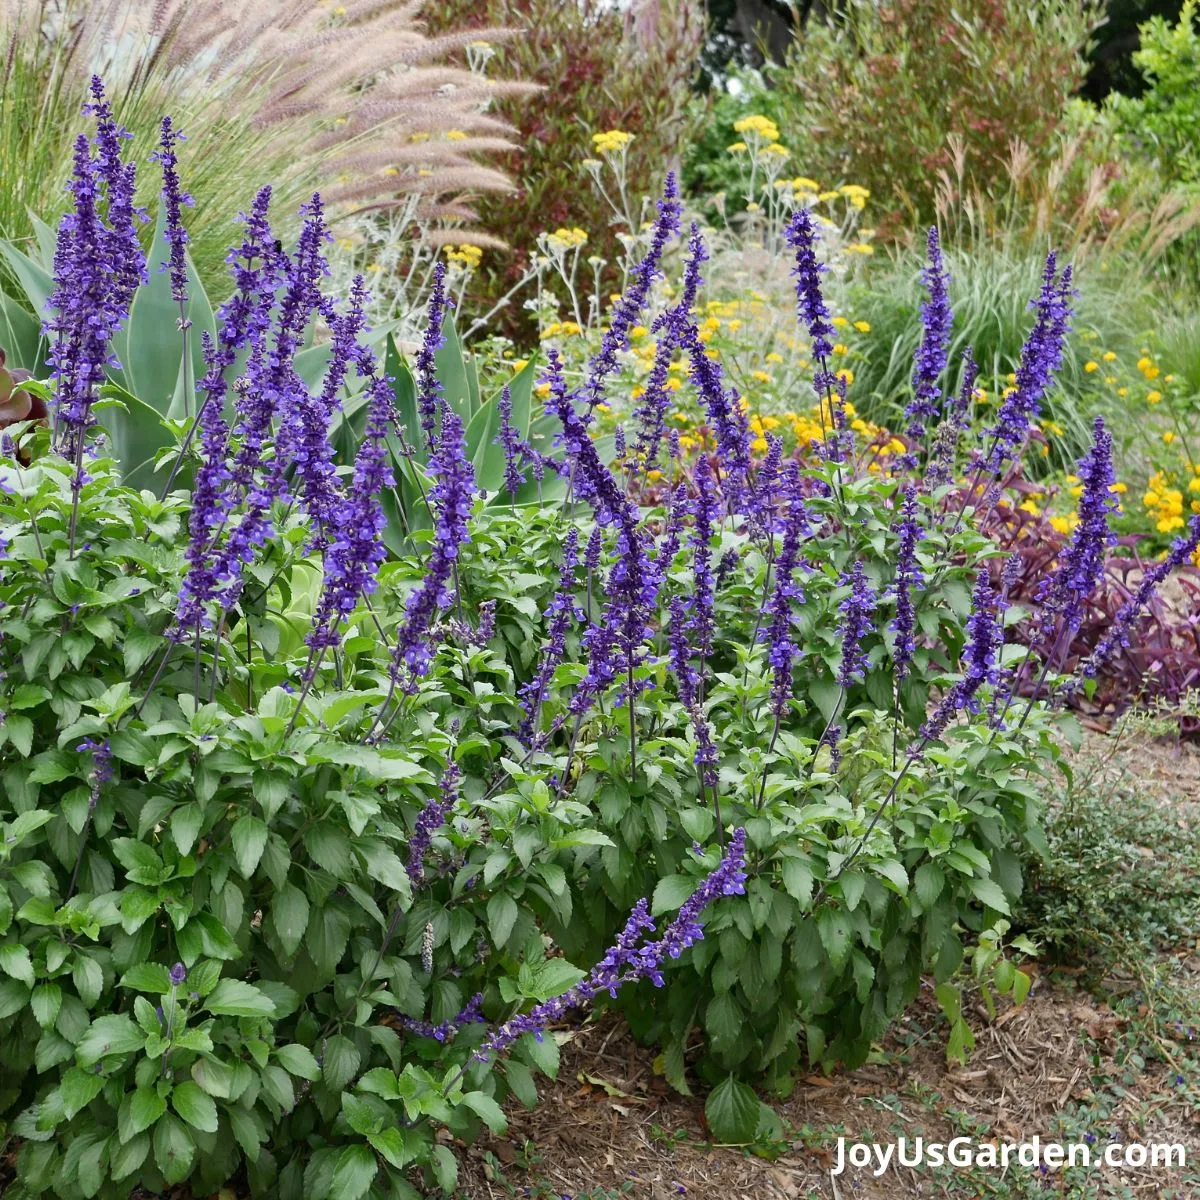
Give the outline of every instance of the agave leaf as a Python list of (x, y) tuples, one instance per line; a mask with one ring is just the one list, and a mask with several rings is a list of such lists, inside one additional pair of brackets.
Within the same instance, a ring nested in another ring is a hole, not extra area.
[(163, 414), (118, 384), (110, 382), (101, 388), (101, 398), (119, 400), (121, 405), (100, 405), (98, 413), (99, 421), (108, 433), (127, 485), (136, 488), (155, 488), (158, 483), (155, 472), (156, 461), (162, 449), (172, 443), (175, 435), (163, 423)]
[[(466, 432), (467, 452), (474, 466), (477, 484), (487, 492), (501, 492), (504, 487), (505, 457), (503, 447), (495, 441), (501, 430), (500, 407), (502, 388), (479, 407)], [(531, 361), (508, 383), (512, 404), (512, 422), (523, 438), (528, 430), (535, 363)]]
[(294, 356), (293, 363), (296, 372), (308, 387), (312, 389), (323, 380), (332, 352), (332, 344), (327, 342), (317, 345), (309, 345)]
[[(114, 340), (114, 349), (122, 369), (113, 373), (115, 381), (161, 415), (184, 416), (185, 410), (173, 411), (182, 358), (182, 337), (178, 329), (179, 307), (172, 296), (169, 272), (158, 268), (170, 258), (170, 248), (165, 235), (165, 208), (160, 208), (152, 248), (148, 258), (148, 282), (136, 290), (128, 319)], [(215, 325), (211, 305), (189, 257), (187, 261), (189, 299), (187, 313), (190, 322), (189, 347), (195, 379), (200, 379), (204, 369), (201, 334), (206, 331), (215, 337)]]
[(415, 459), (423, 466), (427, 461), (427, 450), (420, 426), (416, 400), (416, 387), (413, 375), (397, 348), (394, 338), (390, 333), (387, 338), (385, 357), (385, 372), (391, 383), (396, 414)]
[(28, 312), (18, 301), (0, 292), (0, 347), (7, 351), (11, 365), (28, 370), (37, 378), (45, 378), (49, 372), (47, 357), (49, 347), (48, 342), (42, 334), (39, 320)]
[(447, 312), (443, 325), (444, 342), (435, 354), (435, 368), (438, 379), (442, 386), (444, 398), (463, 420), (464, 426), (469, 424), (478, 405), (478, 384), (476, 380), (474, 399), (473, 399), (467, 362), (451, 316)]
[(57, 245), (57, 235), (55, 229), (40, 218), (32, 208), (27, 208), (27, 215), (35, 234), (38, 246), (40, 261), (39, 265), (47, 270), (51, 270)]
[(54, 289), (54, 282), (51, 274), (31, 257), (9, 242), (0, 242), (0, 251), (24, 292), (35, 316), (39, 318), (46, 313), (48, 300)]

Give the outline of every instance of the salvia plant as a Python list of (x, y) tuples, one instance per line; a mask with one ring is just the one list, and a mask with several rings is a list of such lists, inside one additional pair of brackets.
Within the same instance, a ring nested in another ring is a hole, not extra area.
[[(825, 433), (799, 457), (750, 458), (745, 407), (696, 329), (705, 247), (696, 229), (685, 239), (682, 297), (652, 323), (684, 360), (708, 421), (710, 451), (685, 461), (651, 387), (617, 433), (614, 462), (598, 445), (596, 414), (682, 233), (675, 183), (582, 383), (569, 387), (557, 353), (543, 367), (544, 413), (514, 383), (498, 395), (485, 438), (437, 361), (447, 335), (445, 290), (433, 288), (424, 342), (399, 388), (398, 356), (368, 342), (362, 281), (341, 301), (325, 293), (324, 205), (313, 195), (290, 253), (272, 236), (269, 188), (252, 199), (230, 261), (235, 291), (202, 328), (193, 316), (173, 124), (162, 125), (162, 252), (143, 258), (123, 141), (98, 83), (89, 107), (96, 133), (76, 142), (72, 211), (58, 229), (46, 324), (50, 377), (19, 382), (50, 414), (9, 424), (0, 451), (0, 1115), (15, 1175), (6, 1196), (121, 1196), (188, 1183), (201, 1194), (234, 1179), (261, 1197), (411, 1196), (456, 1186), (452, 1140), (506, 1127), (502, 1101), (537, 1102), (534, 1074), (558, 1069), (557, 1031), (595, 1003), (623, 1005), (637, 1034), (660, 1041), (670, 1082), (713, 1081), (708, 1120), (722, 1140), (752, 1141), (763, 1110), (739, 1074), (785, 1088), (802, 1052), (815, 1064), (858, 1063), (928, 970), (944, 985), (962, 962), (962, 932), (994, 930), (1021, 890), (1022, 857), (1042, 846), (1040, 787), (1057, 760), (1049, 722), (1056, 697), (1087, 682), (1131, 633), (1155, 585), (1197, 547), (1200, 519), (1147, 576), (1075, 682), (1061, 677), (1062, 649), (1089, 608), (1106, 552), (1110, 446), (1102, 426), (1084, 465), (1080, 523), (1044, 581), (1042, 637), (1031, 649), (1009, 642), (1011, 576), (1001, 549), (977, 531), (1026, 440), (1060, 356), (1072, 297), (1069, 271), (1049, 259), (1015, 389), (985, 437), (961, 447), (961, 406), (940, 388), (950, 314), (935, 296), (927, 307), (906, 465), (872, 473), (845, 417), (811, 213), (798, 208), (787, 227), (799, 319), (810, 342)], [(130, 487), (113, 455), (111, 427), (127, 417), (110, 377), (125, 367), (138, 293), (160, 277), (174, 307), (181, 356), (198, 351), (174, 445), (162, 451), (170, 487)], [(389, 544), (389, 498), (403, 473), (422, 519)], [(329, 329), (326, 370), (314, 381), (300, 367), (314, 313)], [(348, 460), (336, 441), (352, 402), (363, 419)], [(645, 503), (653, 469), (671, 480), (663, 502)], [(1013, 680), (1033, 676), (1036, 699), (1017, 697)]]

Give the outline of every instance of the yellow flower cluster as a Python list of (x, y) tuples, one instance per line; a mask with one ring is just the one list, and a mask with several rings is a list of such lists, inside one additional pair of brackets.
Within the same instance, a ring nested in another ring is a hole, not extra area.
[(580, 247), (586, 244), (588, 240), (588, 235), (586, 231), (578, 227), (568, 228), (559, 228), (547, 236), (546, 240), (553, 249), (564, 251)]
[(758, 114), (748, 116), (737, 121), (734, 125), (735, 132), (739, 134), (752, 134), (765, 143), (778, 143), (780, 135), (778, 127), (770, 118)]
[(1155, 521), (1157, 531), (1164, 533), (1170, 533), (1183, 527), (1186, 523), (1183, 516), (1184, 506), (1184, 498), (1181, 490), (1171, 486), (1171, 482), (1163, 471), (1158, 471), (1149, 480), (1149, 489), (1143, 497), (1143, 503)]
[(581, 325), (573, 321), (554, 322), (541, 331), (540, 337), (542, 341), (555, 337), (565, 337), (579, 335), (583, 332)]
[(596, 152), (600, 154), (618, 153), (624, 150), (633, 139), (633, 134), (618, 130), (610, 130), (592, 135), (592, 143)]
[(445, 251), (448, 261), (462, 265), (469, 270), (473, 270), (479, 267), (482, 257), (482, 249), (477, 246), (464, 244), (457, 246), (447, 246)]
[(1160, 374), (1160, 369), (1147, 354), (1143, 354), (1136, 364), (1137, 368), (1148, 381), (1154, 381)]

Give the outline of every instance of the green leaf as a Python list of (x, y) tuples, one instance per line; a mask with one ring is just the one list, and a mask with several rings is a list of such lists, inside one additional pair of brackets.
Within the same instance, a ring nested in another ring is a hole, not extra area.
[(761, 1104), (751, 1087), (736, 1080), (732, 1075), (714, 1089), (705, 1104), (705, 1118), (717, 1142), (733, 1145), (743, 1145), (753, 1142), (758, 1126)]
[(104, 1076), (72, 1066), (64, 1074), (59, 1088), (64, 1114), (69, 1121), (81, 1111), (99, 1094), (107, 1081)]
[(51, 1029), (56, 1023), (62, 1003), (62, 989), (57, 983), (44, 983), (34, 988), (30, 1002), (35, 1019), (43, 1029)]
[(435, 1178), (444, 1193), (448, 1194), (453, 1193), (457, 1186), (458, 1172), (457, 1158), (449, 1148), (436, 1142), (432, 1148), (432, 1166)]
[(812, 871), (808, 863), (794, 858), (787, 857), (782, 860), (781, 875), (784, 888), (789, 895), (799, 903), (802, 909), (807, 907), (812, 897), (814, 880)]
[(314, 1081), (321, 1078), (321, 1069), (311, 1051), (305, 1046), (295, 1043), (276, 1048), (276, 1057), (280, 1064), (291, 1074), (307, 1080)]
[(840, 972), (846, 964), (851, 948), (851, 927), (847, 915), (842, 911), (829, 908), (821, 908), (817, 915), (817, 927), (821, 942), (830, 958), (834, 970)]
[(186, 1080), (176, 1085), (171, 1095), (172, 1106), (181, 1118), (193, 1127), (207, 1133), (217, 1132), (218, 1124), (217, 1108), (213, 1100), (194, 1081)]
[(32, 987), (35, 981), (32, 963), (29, 953), (25, 947), (17, 943), (7, 943), (0, 946), (0, 969), (13, 978), (25, 983), (27, 987)]
[(398, 1169), (402, 1169), (415, 1159), (423, 1146), (420, 1140), (406, 1135), (405, 1131), (394, 1127), (366, 1134), (367, 1140), (390, 1164)]
[(358, 1144), (346, 1147), (341, 1153), (333, 1174), (330, 1196), (339, 1200), (358, 1200), (367, 1193), (375, 1179), (377, 1168), (375, 1156), (367, 1146)]
[(277, 892), (271, 906), (271, 922), (288, 958), (293, 956), (298, 948), (308, 925), (309, 913), (309, 903), (306, 895), (297, 887), (289, 883)]
[(695, 890), (697, 882), (688, 876), (677, 874), (660, 879), (654, 890), (651, 910), (653, 916), (679, 909)]
[(462, 1103), (473, 1110), (484, 1122), (492, 1133), (501, 1134), (507, 1131), (507, 1121), (501, 1108), (491, 1097), (480, 1091), (465, 1092), (462, 1098)]
[(127, 1141), (132, 1137), (148, 1129), (158, 1121), (167, 1111), (166, 1101), (159, 1093), (155, 1087), (147, 1085), (137, 1089), (129, 1099), (129, 1119), (126, 1128), (122, 1130), (122, 1140)]
[(501, 892), (492, 896), (487, 903), (488, 926), (495, 944), (498, 948), (503, 948), (509, 939), (518, 916), (518, 909), (514, 900), (506, 893)]
[(190, 1172), (195, 1156), (195, 1143), (184, 1125), (170, 1114), (166, 1114), (156, 1125), (153, 1137), (153, 1144), (155, 1161), (167, 1182), (173, 1185), (181, 1182)]
[(361, 1062), (361, 1056), (357, 1047), (349, 1038), (339, 1034), (327, 1040), (324, 1047), (322, 1062), (322, 1072), (325, 1084), (333, 1092), (340, 1092), (357, 1073)]
[(221, 980), (205, 1000), (204, 1007), (213, 1014), (240, 1017), (273, 1017), (276, 1011), (276, 1005), (257, 988), (243, 981), (226, 978)]
[[(166, 236), (166, 208), (160, 204), (153, 243), (147, 260), (148, 280), (135, 293), (127, 321), (114, 340), (114, 347), (122, 368), (122, 383), (164, 417), (181, 418), (185, 415), (183, 407), (173, 408), (183, 355), (183, 336), (178, 327), (180, 314), (178, 302), (172, 297), (170, 273), (159, 269), (161, 263), (169, 260), (171, 251)], [(188, 332), (188, 345), (194, 381), (202, 377), (204, 369), (202, 333), (216, 334), (212, 310), (189, 256), (187, 261), (189, 302), (186, 315), (192, 324)], [(190, 398), (191, 413), (195, 412), (195, 396)]]
[(119, 986), (151, 994), (168, 994), (172, 987), (167, 967), (157, 963), (142, 963), (134, 966), (121, 977)]
[(925, 863), (916, 870), (913, 881), (915, 893), (922, 907), (927, 910), (936, 902), (944, 887), (944, 876), (939, 866), (934, 863)]
[(504, 1062), (504, 1073), (510, 1088), (522, 1105), (531, 1110), (535, 1107), (538, 1099), (537, 1091), (532, 1074), (524, 1064), (510, 1058)]
[(268, 826), (260, 819), (253, 816), (243, 816), (231, 827), (230, 836), (239, 871), (244, 878), (252, 877), (259, 863), (268, 839)]
[(993, 909), (1006, 915), (1011, 915), (1008, 899), (1002, 889), (992, 879), (971, 879), (968, 885), (972, 893), (980, 902)]
[(93, 1021), (76, 1046), (77, 1059), (80, 1066), (87, 1067), (106, 1057), (140, 1050), (145, 1044), (146, 1036), (127, 1014), (115, 1014), (98, 1017)]

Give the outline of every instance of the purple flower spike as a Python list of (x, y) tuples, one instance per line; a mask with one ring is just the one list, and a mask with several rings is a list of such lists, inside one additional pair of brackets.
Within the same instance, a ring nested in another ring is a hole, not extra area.
[(638, 901), (617, 940), (585, 978), (562, 994), (534, 1006), (530, 1012), (515, 1017), (498, 1027), (473, 1056), (476, 1061), (486, 1062), (527, 1032), (542, 1041), (545, 1030), (574, 1008), (591, 1001), (604, 992), (614, 996), (622, 985), (647, 978), (656, 986), (663, 986), (662, 968), (668, 958), (675, 959), (703, 937), (702, 913), (711, 903), (725, 895), (745, 893), (745, 829), (737, 829), (729, 841), (722, 860), (687, 901), (657, 941), (644, 942), (656, 928), (646, 899)]
[(990, 447), (983, 465), (990, 475), (997, 478), (1006, 462), (1016, 454), (1027, 436), (1031, 425), (1040, 414), (1042, 401), (1049, 390), (1055, 373), (1060, 366), (1071, 314), (1070, 300), (1073, 295), (1071, 266), (1066, 267), (1058, 276), (1056, 255), (1051, 251), (1046, 260), (1041, 291), (1031, 305), (1036, 311), (1035, 321), (1023, 347), (1014, 388), (1002, 404), (988, 439)]
[[(99, 79), (92, 79), (92, 100), (84, 110), (96, 119), (95, 159), (90, 141), (81, 133), (74, 144), (72, 179), (68, 185), (74, 204), (58, 227), (53, 269), (55, 286), (47, 304), (51, 312), (42, 329), (50, 339), (50, 361), (55, 382), (54, 413), (56, 442), (67, 456), (80, 458), (86, 434), (92, 423), (91, 410), (107, 368), (118, 366), (110, 342), (127, 318), (135, 290), (146, 278), (145, 260), (137, 236), (137, 220), (144, 215), (134, 205), (135, 168), (121, 159), (121, 142), (130, 135), (115, 123)], [(81, 464), (73, 484), (77, 492), (85, 481)]]
[(675, 173), (669, 171), (664, 186), (663, 198), (658, 202), (658, 213), (651, 236), (650, 246), (641, 262), (634, 268), (629, 286), (612, 310), (608, 328), (603, 335), (600, 348), (587, 365), (582, 393), (585, 404), (584, 424), (590, 423), (592, 411), (605, 399), (605, 383), (618, 366), (617, 353), (629, 348), (629, 334), (646, 305), (653, 283), (661, 274), (661, 262), (667, 244), (679, 229), (681, 207)]
[(434, 834), (438, 828), (446, 824), (458, 802), (461, 773), (455, 762), (451, 761), (447, 764), (440, 783), (440, 795), (429, 801), (419, 814), (414, 832), (409, 841), (406, 870), (414, 887), (420, 887), (425, 881), (425, 860)]
[(419, 420), (430, 456), (435, 453), (437, 446), (437, 417), (443, 389), (436, 372), (436, 352), (445, 342), (443, 331), (446, 315), (452, 305), (445, 288), (446, 263), (440, 260), (435, 267), (426, 313), (426, 326), (422, 346), (416, 357), (416, 383)]
[(435, 536), (424, 579), (408, 599), (404, 618), (393, 653), (392, 675), (394, 680), (407, 671), (406, 688), (414, 688), (416, 680), (428, 670), (434, 651), (429, 632), (439, 611), (454, 602), (453, 573), (460, 549), (470, 538), (469, 521), (475, 490), (473, 467), (466, 455), (465, 434), (461, 417), (443, 401), (440, 433), (436, 450), (430, 458), (429, 468), (436, 481), (427, 498), (435, 519)]
[(840, 585), (850, 588), (849, 595), (838, 605), (841, 616), (838, 633), (842, 648), (841, 661), (838, 678), (842, 689), (849, 689), (852, 684), (863, 680), (869, 662), (861, 644), (871, 629), (876, 605), (876, 596), (866, 577), (861, 560), (857, 560), (852, 570), (841, 575)]
[(171, 985), (176, 988), (180, 987), (185, 983), (187, 976), (187, 970), (182, 962), (178, 962), (170, 968), (169, 977)]
[(1107, 551), (1114, 539), (1109, 526), (1110, 515), (1119, 505), (1111, 489), (1115, 481), (1112, 438), (1098, 415), (1094, 423), (1094, 438), (1091, 450), (1080, 462), (1078, 471), (1082, 484), (1077, 521), (1068, 546), (1054, 574), (1041, 588), (1039, 598), (1044, 603), (1047, 633), (1056, 615), (1060, 616), (1065, 629), (1071, 634), (1080, 627), (1088, 601), (1102, 577)]
[[(169, 261), (160, 265), (160, 269), (169, 270), (172, 288), (172, 297), (181, 307), (181, 314), (188, 303), (186, 253), (189, 236), (182, 222), (182, 207), (194, 205), (193, 198), (182, 187), (177, 167), (176, 144), (187, 139), (173, 127), (171, 117), (162, 118), (159, 149), (149, 156), (161, 166), (163, 181), (162, 196), (165, 212), (165, 236), (170, 248)], [(189, 323), (185, 317), (181, 316), (185, 329)]]
[(799, 550), (802, 539), (809, 533), (808, 517), (801, 490), (798, 468), (793, 461), (788, 467), (785, 478), (785, 489), (789, 497), (789, 506), (784, 522), (783, 543), (775, 565), (775, 585), (766, 609), (768, 621), (758, 636), (768, 647), (768, 659), (773, 671), (772, 706), (777, 720), (781, 718), (793, 690), (793, 666), (800, 653), (792, 637), (792, 601), (804, 602), (804, 590), (792, 579), (799, 563)]
[(910, 442), (919, 442), (926, 434), (926, 423), (937, 418), (942, 398), (941, 378), (947, 363), (953, 315), (948, 295), (949, 273), (945, 267), (936, 227), (931, 227), (927, 236), (928, 264), (922, 273), (922, 281), (928, 293), (928, 299), (921, 309), (923, 332), (914, 360), (913, 384), (914, 397), (904, 412), (909, 421), (907, 436)]
[(916, 757), (927, 743), (940, 737), (951, 720), (961, 710), (978, 711), (977, 692), (982, 685), (994, 679), (996, 651), (1003, 643), (1002, 613), (997, 612), (997, 598), (990, 584), (987, 571), (980, 570), (973, 595), (973, 611), (967, 622), (967, 643), (963, 653), (964, 677), (948, 691), (931, 717), (921, 728), (921, 737), (910, 752), (910, 757)]
[(902, 682), (908, 675), (915, 650), (916, 611), (913, 593), (924, 584), (923, 573), (915, 555), (923, 536), (919, 519), (917, 495), (914, 485), (910, 483), (906, 486), (898, 527), (899, 545), (895, 578), (891, 590), (895, 599), (896, 615), (890, 627), (897, 634), (893, 656), (894, 670), (897, 683)]

